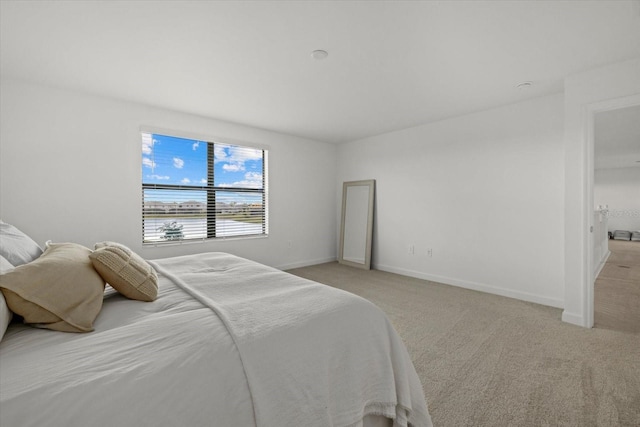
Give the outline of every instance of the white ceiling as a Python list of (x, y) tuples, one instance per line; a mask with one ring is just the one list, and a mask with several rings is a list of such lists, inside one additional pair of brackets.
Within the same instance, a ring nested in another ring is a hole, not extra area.
[[(189, 1), (38, 1), (28, 2), (2, 1), (0, 8), (0, 72), (3, 77), (27, 80), (221, 119), (328, 142), (343, 142), (562, 91), (564, 76), (610, 63), (640, 56), (640, 1), (570, 1), (380, 1), (376, 2), (282, 1), (235, 2)], [(311, 58), (312, 50), (326, 49), (330, 56), (321, 62)], [(525, 90), (515, 88), (521, 81), (532, 81), (534, 86)]]

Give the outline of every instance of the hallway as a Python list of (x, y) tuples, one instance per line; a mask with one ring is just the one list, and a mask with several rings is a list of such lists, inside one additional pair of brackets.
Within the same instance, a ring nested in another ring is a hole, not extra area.
[(594, 287), (594, 327), (604, 329), (636, 333), (640, 333), (640, 242), (629, 241), (609, 240), (609, 249), (611, 253), (605, 265), (596, 280)]

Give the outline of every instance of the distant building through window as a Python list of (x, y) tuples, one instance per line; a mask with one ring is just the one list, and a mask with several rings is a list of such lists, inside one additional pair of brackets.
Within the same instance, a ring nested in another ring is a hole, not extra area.
[(267, 150), (219, 142), (214, 142), (143, 132), (142, 137), (142, 213), (143, 243), (148, 244), (193, 240), (268, 235), (267, 208)]

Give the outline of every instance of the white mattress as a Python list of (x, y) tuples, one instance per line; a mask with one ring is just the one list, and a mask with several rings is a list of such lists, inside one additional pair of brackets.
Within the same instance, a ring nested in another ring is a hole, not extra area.
[[(288, 407), (275, 396), (273, 402), (260, 395), (260, 385), (255, 383), (271, 371), (269, 366), (246, 366), (260, 357), (240, 353), (247, 347), (244, 338), (238, 342), (243, 326), (229, 325), (228, 306), (211, 306), (210, 301), (226, 293), (230, 299), (252, 313), (251, 304), (261, 305), (259, 295), (244, 301), (235, 295), (252, 295), (253, 291), (241, 292), (242, 279), (249, 273), (270, 278), (264, 283), (266, 291), (283, 281), (290, 287), (309, 286), (311, 282), (226, 254), (202, 254), (157, 261), (156, 266), (170, 274), (179, 273), (178, 285), (161, 274), (158, 299), (150, 303), (128, 300), (113, 292), (106, 295), (102, 311), (96, 321), (94, 333), (76, 334), (36, 329), (21, 325), (11, 325), (0, 344), (0, 425), (5, 426), (187, 426), (272, 426), (270, 414), (274, 409), (284, 414), (306, 413), (305, 408)], [(416, 374), (411, 365), (407, 372), (397, 372), (414, 384), (409, 399), (415, 407), (411, 409), (416, 425), (431, 425), (421, 388), (415, 391)], [(196, 269), (200, 279), (191, 285), (183, 272)], [(280, 378), (282, 391), (291, 390), (291, 381), (300, 381), (295, 378)], [(304, 425), (290, 422), (286, 415), (280, 419), (279, 426)], [(370, 411), (366, 424), (383, 422)], [(329, 425), (308, 419), (304, 426)], [(308, 378), (316, 382), (322, 374), (309, 374)], [(254, 417), (258, 406), (266, 416)], [(314, 283), (310, 288), (331, 289)], [(314, 402), (312, 395), (307, 397), (307, 402)], [(363, 425), (361, 420), (351, 425)]]

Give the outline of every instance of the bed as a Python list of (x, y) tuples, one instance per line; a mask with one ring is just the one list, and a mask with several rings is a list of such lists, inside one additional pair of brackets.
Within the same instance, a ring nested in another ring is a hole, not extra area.
[[(104, 285), (99, 311), (87, 332), (71, 333), (13, 322), (6, 329), (0, 345), (0, 425), (5, 426), (281, 426), (432, 426), (422, 387), (406, 349), (385, 315), (374, 304), (357, 296), (225, 253), (207, 253), (148, 261), (149, 268), (157, 278), (157, 295), (145, 303)], [(5, 264), (0, 279), (1, 294), (12, 296), (11, 277), (47, 257), (52, 249), (47, 248), (42, 255), (34, 253), (35, 259), (13, 269)]]

